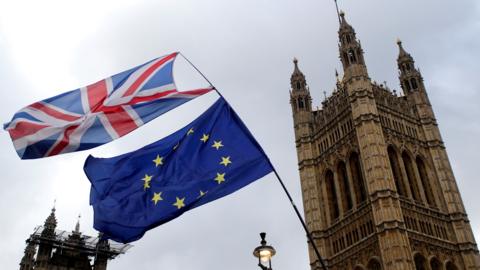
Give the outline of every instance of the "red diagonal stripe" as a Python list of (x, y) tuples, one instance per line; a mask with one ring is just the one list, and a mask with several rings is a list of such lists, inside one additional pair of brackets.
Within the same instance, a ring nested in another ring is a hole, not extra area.
[(162, 65), (166, 62), (175, 57), (176, 57), (177, 53), (173, 53), (159, 60), (154, 64), (147, 69), (144, 73), (140, 75), (137, 79), (129, 88), (124, 94), (123, 97), (125, 97), (133, 94), (137, 89), (152, 73), (156, 71), (156, 69)]
[(209, 92), (213, 89), (211, 88), (206, 88), (202, 89), (198, 89), (186, 91), (179, 92), (174, 89), (148, 96), (137, 96), (127, 103), (124, 105), (132, 105), (143, 102), (153, 101), (159, 99), (160, 99), (173, 93), (179, 94), (180, 95), (184, 94), (189, 95), (197, 95), (199, 96)]
[(106, 112), (104, 113), (111, 125), (114, 129), (118, 135), (120, 137), (134, 130), (138, 127), (137, 125), (132, 118), (123, 108), (119, 106), (115, 106), (113, 111)]
[(106, 80), (102, 80), (98, 82), (91, 85), (87, 86), (87, 91), (88, 101), (91, 113), (97, 111), (97, 109), (101, 110), (101, 108), (100, 108), (103, 104), (108, 92), (107, 89)]
[(213, 90), (212, 88), (201, 88), (203, 89), (198, 89), (186, 91), (178, 92), (180, 94), (197, 95), (202, 95), (209, 92)]
[(48, 125), (44, 125), (36, 124), (29, 122), (28, 122), (21, 121), (17, 122), (14, 129), (10, 129), (8, 130), (13, 141), (14, 140), (15, 140), (22, 137), (33, 134), (46, 127), (48, 127)]
[(69, 142), (69, 138), (70, 136), (75, 130), (79, 125), (73, 125), (75, 126), (70, 126), (67, 128), (65, 130), (62, 136), (62, 139), (58, 142), (56, 144), (53, 148), (48, 154), (48, 156), (51, 156), (59, 154), (64, 148), (68, 146)]
[(174, 89), (172, 90), (164, 91), (160, 93), (158, 93), (148, 96), (137, 96), (127, 103), (128, 105), (132, 105), (143, 102), (148, 101), (152, 101), (158, 99), (159, 99), (170, 94), (178, 92)]
[(29, 107), (36, 109), (45, 113), (56, 118), (61, 119), (67, 121), (74, 121), (80, 118), (81, 117), (66, 114), (64, 113), (47, 106), (44, 104), (40, 102), (36, 102), (38, 103), (31, 104)]

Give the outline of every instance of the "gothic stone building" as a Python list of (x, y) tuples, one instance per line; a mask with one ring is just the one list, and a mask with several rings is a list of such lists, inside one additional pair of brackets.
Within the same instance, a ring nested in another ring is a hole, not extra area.
[[(313, 110), (310, 93), (304, 75), (299, 69), (297, 59), (291, 79), (291, 88), (290, 100), (293, 112), (294, 126), (305, 215), (309, 229), (329, 269), (367, 270), (390, 269), (423, 269), (440, 270), (480, 269), (480, 260), (475, 240), (447, 155), (421, 73), (415, 66), (412, 56), (405, 51), (400, 40), (398, 61), (399, 77), (404, 95), (398, 95), (383, 85), (379, 85), (370, 79), (365, 62), (361, 45), (352, 26), (347, 23), (345, 15), (341, 14), (339, 34), (339, 50), (344, 72), (343, 79), (337, 79), (337, 86), (333, 93), (322, 102), (322, 109)], [(320, 269), (319, 262), (310, 248), (311, 269)]]
[(24, 255), (20, 263), (20, 270), (106, 270), (108, 261), (125, 252), (130, 246), (99, 239), (99, 237), (92, 237), (84, 235), (80, 232), (80, 226), (78, 221), (74, 231), (71, 232), (56, 230), (57, 222), (55, 214), (55, 208), (53, 208), (50, 214), (45, 221), (44, 226), (37, 227), (35, 231), (26, 241), (27, 245), (25, 249)]

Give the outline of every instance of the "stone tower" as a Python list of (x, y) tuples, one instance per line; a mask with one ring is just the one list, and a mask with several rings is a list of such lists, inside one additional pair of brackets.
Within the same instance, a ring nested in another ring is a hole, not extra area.
[[(364, 57), (364, 52), (353, 28), (340, 13), (339, 42), (340, 59), (343, 66), (343, 78), (338, 79), (336, 88), (331, 95), (322, 102), (322, 109), (312, 110), (312, 101), (305, 77), (298, 67), (298, 61), (294, 59), (294, 71), (291, 77), (290, 101), (293, 113), (295, 137), (306, 221), (329, 269), (347, 270), (412, 269), (440, 270), (480, 269), (480, 259), (475, 241), (424, 84), (420, 71), (416, 68), (412, 56), (405, 51), (400, 40), (398, 60), (399, 76), (404, 95), (400, 95), (383, 85), (374, 82), (370, 79)], [(320, 269), (320, 264), (311, 249), (310, 258), (312, 269)]]
[(24, 255), (20, 263), (20, 270), (106, 270), (108, 261), (125, 252), (131, 246), (108, 241), (109, 240), (101, 240), (101, 237), (92, 237), (84, 235), (80, 231), (80, 223), (78, 221), (73, 231), (69, 232), (56, 229), (57, 223), (55, 212), (55, 208), (53, 208), (43, 225), (36, 228), (35, 232), (26, 240), (27, 246), (24, 251)]

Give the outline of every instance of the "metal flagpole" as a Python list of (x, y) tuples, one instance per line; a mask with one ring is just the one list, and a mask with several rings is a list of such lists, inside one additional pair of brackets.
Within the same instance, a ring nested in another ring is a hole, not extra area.
[(340, 14), (339, 10), (337, 0), (333, 0), (335, 1), (335, 3), (337, 14), (338, 19), (339, 21), (340, 26), (341, 24)]
[[(321, 265), (323, 270), (327, 270), (326, 266), (315, 243), (313, 238), (305, 222), (293, 200), (289, 192), (281, 178), (270, 160), (266, 154), (265, 155), (270, 165), (273, 169), (273, 171), (282, 188), (287, 196), (294, 210), (304, 229), (306, 233), (309, 242), (312, 246), (317, 257)], [(198, 73), (205, 79), (216, 92), (218, 95), (224, 99), (223, 95), (219, 91), (197, 67), (187, 58), (181, 53), (179, 53)]]

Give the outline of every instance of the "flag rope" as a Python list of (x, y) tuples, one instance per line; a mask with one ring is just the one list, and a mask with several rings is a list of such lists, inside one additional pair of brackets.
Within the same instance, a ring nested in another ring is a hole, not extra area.
[[(323, 270), (327, 270), (326, 266), (315, 243), (313, 238), (305, 222), (293, 200), (289, 192), (274, 166), (273, 165), (268, 156), (264, 152), (264, 154), (273, 170), (274, 173), (277, 179), (288, 198), (294, 210), (304, 229), (307, 235), (308, 241), (311, 244)], [(228, 102), (219, 91), (197, 67), (186, 57), (180, 52), (179, 54), (207, 81), (210, 85), (216, 92), (219, 96), (223, 98), (228, 105)]]

